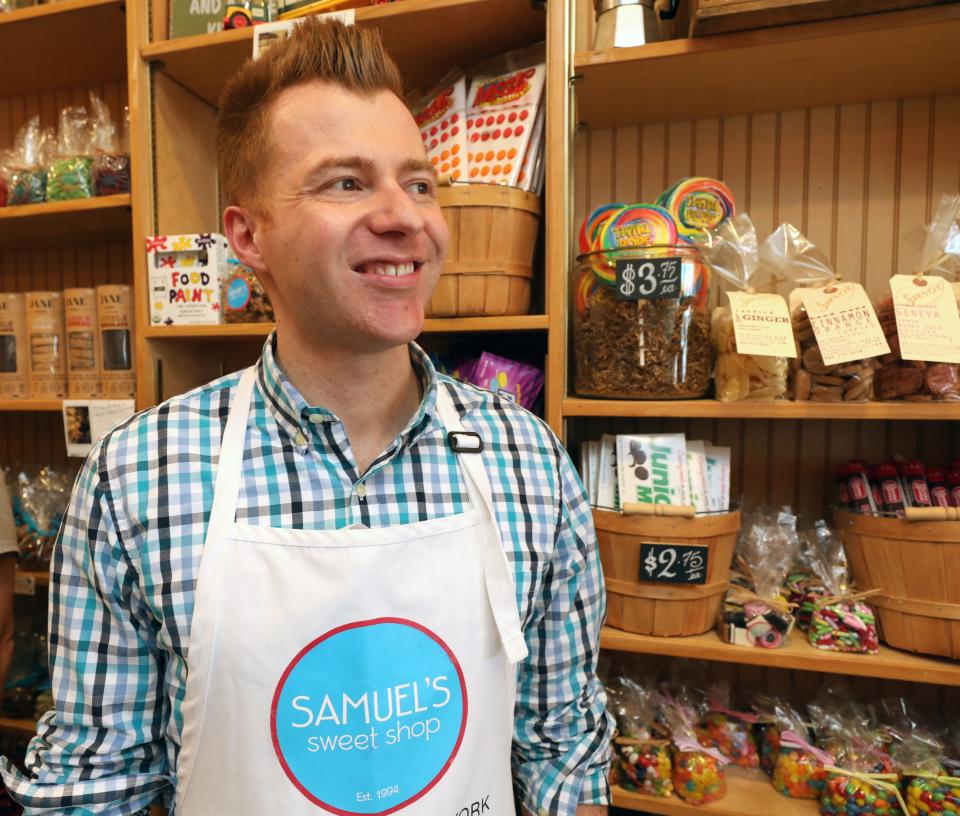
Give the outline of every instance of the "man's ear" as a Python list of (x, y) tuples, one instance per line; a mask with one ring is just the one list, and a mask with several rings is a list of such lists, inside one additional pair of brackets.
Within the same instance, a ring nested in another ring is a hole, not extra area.
[(258, 275), (263, 276), (267, 271), (267, 266), (258, 241), (262, 220), (247, 208), (236, 205), (230, 205), (224, 210), (223, 219), (225, 234), (239, 261), (244, 265), (254, 270)]

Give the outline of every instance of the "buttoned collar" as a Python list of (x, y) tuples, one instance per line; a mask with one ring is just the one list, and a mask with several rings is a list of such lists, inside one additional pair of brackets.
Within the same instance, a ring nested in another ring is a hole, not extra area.
[[(274, 331), (265, 342), (257, 367), (257, 383), (266, 405), (267, 410), (301, 453), (306, 453), (311, 440), (324, 424), (342, 422), (333, 412), (322, 406), (310, 406), (301, 394), (285, 375), (276, 356)], [(394, 441), (403, 448), (412, 444), (430, 424), (436, 412), (438, 378), (436, 369), (426, 353), (415, 343), (409, 343), (410, 358), (421, 384), (422, 398), (417, 411)]]

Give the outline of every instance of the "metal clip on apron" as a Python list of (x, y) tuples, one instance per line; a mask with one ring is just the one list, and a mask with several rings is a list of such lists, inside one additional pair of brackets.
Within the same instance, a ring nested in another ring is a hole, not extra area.
[[(402, 813), (406, 816), (434, 816), (466, 810), (497, 815), (514, 813), (510, 761), (516, 685), (515, 664), (527, 655), (518, 615), (514, 581), (494, 518), (489, 482), (479, 454), (458, 455), (473, 507), (464, 514), (387, 528), (326, 530), (279, 529), (238, 523), (235, 518), (255, 373), (251, 368), (242, 375), (223, 436), (212, 511), (198, 575), (189, 645), (183, 733), (177, 773), (175, 816), (239, 816)], [(439, 386), (438, 409), (449, 433), (464, 431), (445, 387)]]

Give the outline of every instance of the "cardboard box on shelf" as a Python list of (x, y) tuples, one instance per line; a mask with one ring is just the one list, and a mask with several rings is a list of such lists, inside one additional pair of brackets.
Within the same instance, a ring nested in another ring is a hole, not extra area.
[(214, 233), (181, 235), (155, 236), (147, 239), (147, 245), (150, 292), (150, 325), (213, 325), (221, 323), (221, 281), (227, 270), (228, 244), (224, 236)]

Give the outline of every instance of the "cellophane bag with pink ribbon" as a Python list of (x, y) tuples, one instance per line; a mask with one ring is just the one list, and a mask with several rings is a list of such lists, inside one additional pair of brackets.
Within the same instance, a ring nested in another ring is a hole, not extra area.
[(702, 722), (701, 743), (716, 749), (734, 765), (749, 768), (759, 768), (759, 754), (753, 728), (758, 719), (753, 713), (734, 709), (731, 703), (731, 694), (729, 682), (714, 682), (707, 691), (707, 710)]
[(819, 799), (822, 794), (827, 774), (826, 767), (832, 763), (832, 758), (816, 747), (805, 720), (793, 706), (782, 700), (776, 702), (771, 713), (779, 733), (779, 748), (773, 767), (771, 779), (774, 788), (784, 796), (797, 799)]
[(673, 782), (675, 793), (689, 803), (698, 806), (705, 805), (723, 798), (726, 794), (725, 767), (729, 762), (718, 750), (700, 745), (699, 716), (698, 710), (666, 694), (661, 701), (659, 717), (669, 728), (674, 748), (673, 757)]
[(626, 789), (660, 797), (670, 797), (673, 792), (670, 741), (664, 728), (656, 720), (657, 694), (654, 689), (641, 685), (628, 677), (617, 677), (607, 684), (608, 707), (617, 722), (617, 734), (613, 741), (614, 757), (612, 768), (613, 781)]

